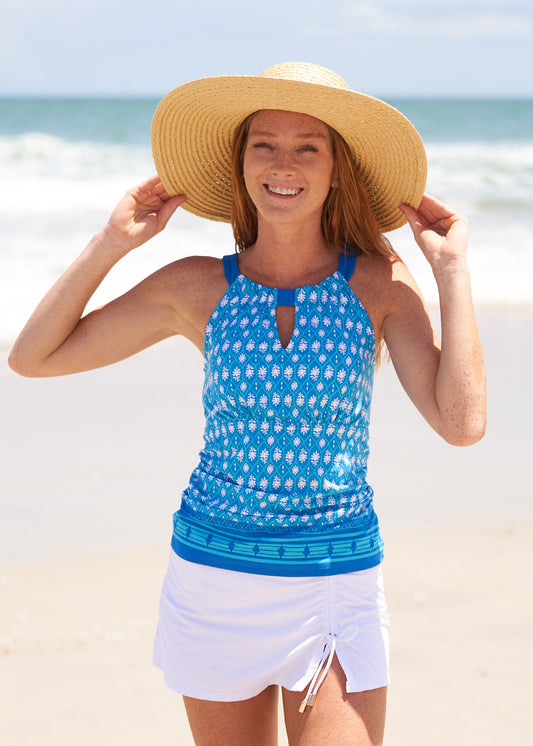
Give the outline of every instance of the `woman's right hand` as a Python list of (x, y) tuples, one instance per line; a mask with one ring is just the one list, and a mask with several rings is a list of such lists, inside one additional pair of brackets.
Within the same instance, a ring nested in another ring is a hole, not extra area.
[(121, 246), (125, 254), (138, 247), (162, 231), (175, 211), (187, 198), (182, 195), (169, 197), (157, 175), (128, 190), (113, 211), (104, 230), (107, 239)]

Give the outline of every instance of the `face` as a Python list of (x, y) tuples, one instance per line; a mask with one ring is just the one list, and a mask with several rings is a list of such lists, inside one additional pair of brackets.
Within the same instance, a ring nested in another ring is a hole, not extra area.
[(331, 188), (334, 163), (329, 132), (327, 127), (322, 121), (304, 114), (274, 110), (262, 110), (257, 113), (251, 121), (244, 153), (243, 172), (246, 188), (257, 209), (259, 220), (278, 221), (290, 221), (293, 226), (297, 219), (307, 220), (314, 219), (320, 224), (323, 204)]

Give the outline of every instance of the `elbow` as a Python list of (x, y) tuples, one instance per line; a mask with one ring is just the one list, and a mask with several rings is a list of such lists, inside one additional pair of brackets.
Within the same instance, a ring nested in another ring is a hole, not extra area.
[(484, 430), (481, 430), (464, 434), (448, 436), (443, 436), (446, 442), (452, 446), (461, 447), (466, 447), (474, 445), (481, 441), (484, 436), (485, 432)]
[(466, 447), (474, 445), (480, 442), (486, 433), (486, 426), (487, 422), (485, 416), (481, 416), (474, 421), (470, 421), (459, 426), (456, 426), (448, 430), (441, 431), (441, 435), (448, 444), (458, 447)]
[(25, 361), (23, 357), (18, 354), (14, 347), (9, 354), (8, 359), (8, 364), (12, 371), (23, 377), (33, 378), (42, 377), (40, 373), (33, 367)]
[(25, 368), (25, 366), (18, 361), (16, 357), (10, 354), (8, 358), (8, 364), (12, 371), (21, 376), (26, 377), (32, 377), (30, 372)]

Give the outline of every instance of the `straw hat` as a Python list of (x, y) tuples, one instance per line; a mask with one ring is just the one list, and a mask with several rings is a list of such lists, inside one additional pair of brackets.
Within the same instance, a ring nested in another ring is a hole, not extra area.
[(232, 196), (231, 177), (231, 143), (235, 127), (251, 113), (263, 109), (285, 110), (308, 114), (323, 121), (340, 133), (350, 147), (369, 194), (372, 207), (382, 231), (394, 230), (407, 221), (398, 207), (403, 202), (417, 208), (424, 192), (427, 166), (423, 143), (413, 125), (396, 109), (376, 98), (350, 90), (343, 79), (330, 70), (313, 64), (294, 62), (270, 67), (258, 76), (231, 76), (209, 77), (183, 84), (169, 93), (157, 106), (152, 125), (152, 145), (155, 164), (163, 185), (170, 195), (185, 194), (188, 200), (182, 206), (195, 215), (229, 223)]

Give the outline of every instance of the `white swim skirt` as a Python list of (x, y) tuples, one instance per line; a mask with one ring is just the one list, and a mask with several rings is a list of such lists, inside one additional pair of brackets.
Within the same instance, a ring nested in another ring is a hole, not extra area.
[(183, 695), (211, 701), (238, 701), (253, 697), (270, 685), (277, 684), (294, 691), (303, 691), (310, 682), (318, 689), (320, 668), (324, 673), (335, 652), (347, 678), (347, 692), (365, 691), (389, 685), (389, 625), (380, 566), (362, 571), (323, 577), (281, 577), (250, 574), (191, 563), (179, 557), (172, 550), (160, 600), (160, 614), (154, 649), (154, 664), (163, 671), (167, 686)]

